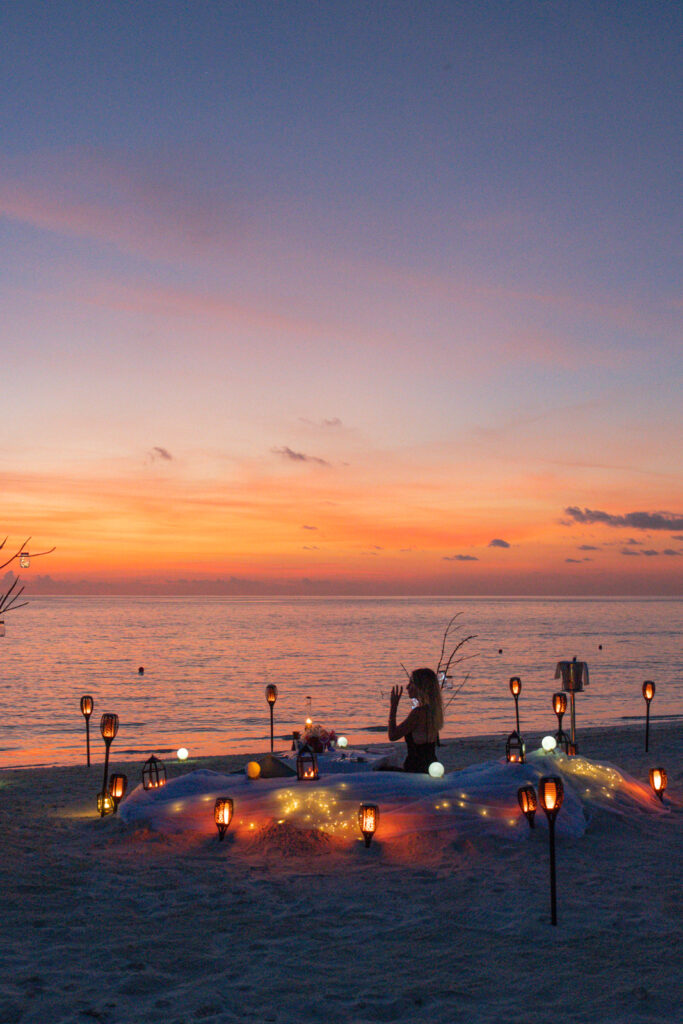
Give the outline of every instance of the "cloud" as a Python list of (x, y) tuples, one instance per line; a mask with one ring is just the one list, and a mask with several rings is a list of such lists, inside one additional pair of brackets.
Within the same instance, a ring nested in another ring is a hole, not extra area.
[(149, 458), (153, 461), (163, 460), (166, 461), (173, 461), (173, 456), (166, 448), (159, 446), (154, 446), (148, 453)]
[(630, 546), (642, 546), (644, 542), (633, 538), (629, 538), (625, 543)]
[(299, 417), (299, 421), (310, 426), (320, 427), (330, 429), (339, 428), (343, 425), (341, 420), (339, 417), (325, 418), (318, 420), (314, 420), (304, 417)]
[(498, 538), (494, 538), (489, 542), (488, 547), (508, 549), (511, 545), (506, 541), (502, 539)]
[(571, 517), (575, 522), (587, 524), (599, 523), (614, 527), (626, 527), (642, 530), (678, 530), (683, 529), (683, 515), (666, 512), (633, 512), (622, 515), (614, 515), (600, 510), (582, 509), (574, 506), (565, 508), (565, 514)]
[(287, 446), (279, 448), (275, 447), (271, 449), (271, 453), (279, 455), (288, 460), (299, 462), (304, 462), (313, 463), (324, 466), (329, 467), (330, 463), (322, 458), (295, 451)]
[(314, 545), (304, 545), (302, 550), (312, 551), (316, 550), (315, 551), (319, 550), (318, 546)]
[(672, 536), (672, 539), (676, 541), (683, 541), (683, 535), (679, 535), (681, 536)]
[(680, 552), (669, 548), (667, 548), (662, 551), (663, 555), (672, 557), (676, 557), (680, 556)]
[(647, 556), (650, 557), (659, 555), (659, 551), (652, 549), (648, 549), (642, 551), (643, 556)]
[(581, 564), (582, 559), (570, 558), (572, 557), (567, 557), (566, 559), (565, 557), (565, 562), (570, 563), (577, 564)]
[(319, 528), (315, 526), (303, 524), (302, 529), (309, 531), (315, 531)]
[(583, 551), (598, 551), (602, 549), (597, 546), (589, 545), (582, 545), (578, 547), (578, 550)]
[(640, 557), (640, 552), (632, 550), (628, 548), (624, 548), (620, 551), (622, 555), (627, 556)]
[(443, 556), (443, 560), (448, 561), (458, 561), (463, 562), (476, 561), (480, 560), (475, 556), (458, 554), (453, 556)]

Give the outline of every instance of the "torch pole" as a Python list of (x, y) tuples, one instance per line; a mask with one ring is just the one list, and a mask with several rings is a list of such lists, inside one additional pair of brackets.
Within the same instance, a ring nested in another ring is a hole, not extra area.
[(557, 926), (556, 891), (556, 877), (555, 854), (555, 821), (554, 817), (549, 817), (548, 823), (549, 827), (550, 874), (551, 915), (551, 922), (553, 926)]
[(105, 750), (106, 748), (105, 757), (102, 790), (102, 803), (101, 816), (104, 816), (105, 812), (105, 797), (107, 790), (107, 782), (109, 758), (111, 740), (105, 740)]
[(520, 732), (519, 714), (518, 705), (518, 696), (516, 693), (514, 696), (515, 701), (516, 721), (516, 729), (518, 736), (521, 735)]
[(86, 740), (87, 762), (87, 767), (91, 767), (90, 750), (89, 723), (89, 716), (85, 717), (86, 735)]
[(274, 725), (273, 721), (274, 717), (274, 708), (272, 703), (269, 704), (270, 712), (270, 750), (273, 754), (274, 746)]
[(649, 750), (649, 727), (650, 705), (649, 699), (646, 703), (646, 721), (645, 744), (645, 751), (648, 752)]
[(572, 745), (576, 746), (575, 725), (575, 694), (573, 690), (570, 693), (570, 736)]

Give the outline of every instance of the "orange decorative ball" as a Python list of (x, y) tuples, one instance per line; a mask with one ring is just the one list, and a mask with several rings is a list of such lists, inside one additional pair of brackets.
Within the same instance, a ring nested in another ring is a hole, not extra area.
[(255, 779), (259, 777), (261, 772), (261, 767), (259, 763), (255, 761), (251, 761), (247, 763), (245, 771), (247, 775), (250, 779)]

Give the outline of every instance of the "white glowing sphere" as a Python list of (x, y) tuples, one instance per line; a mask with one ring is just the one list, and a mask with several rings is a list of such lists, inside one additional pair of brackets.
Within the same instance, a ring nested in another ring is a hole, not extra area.
[(340, 748), (346, 748), (348, 745), (348, 739), (344, 736), (340, 736), (337, 740), (337, 746)]
[(541, 745), (544, 751), (548, 753), (552, 751), (556, 748), (557, 744), (555, 737), (551, 735), (546, 735), (542, 740)]
[(428, 769), (429, 775), (433, 778), (439, 778), (443, 777), (445, 769), (443, 764), (437, 761), (430, 764)]
[(177, 756), (179, 760), (183, 761), (187, 759), (189, 755), (188, 748), (182, 747), (177, 750)]

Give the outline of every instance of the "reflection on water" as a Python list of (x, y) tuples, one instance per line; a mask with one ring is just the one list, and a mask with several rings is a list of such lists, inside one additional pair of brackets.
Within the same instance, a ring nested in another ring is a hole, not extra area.
[(658, 683), (651, 717), (682, 713), (681, 601), (621, 599), (383, 599), (89, 598), (34, 598), (28, 607), (7, 618), (7, 635), (0, 640), (0, 766), (34, 763), (79, 763), (84, 757), (84, 723), (79, 711), (79, 696), (89, 692), (96, 698), (90, 733), (95, 759), (100, 754), (99, 719), (103, 711), (117, 711), (122, 722), (111, 756), (139, 756), (188, 747), (191, 755), (267, 749), (270, 722), (263, 689), (268, 681), (278, 684), (274, 727), (281, 747), (303, 721), (310, 695), (313, 718), (358, 742), (378, 742), (383, 736), (391, 686), (406, 682), (401, 663), (410, 668), (437, 663), (445, 623), (459, 610), (464, 634), (478, 634), (465, 650), (478, 656), (454, 671), (454, 685), (460, 685), (466, 666), (471, 675), (447, 711), (445, 737), (510, 731), (514, 726), (514, 703), (507, 688), (510, 675), (522, 677), (521, 731), (556, 727), (551, 705), (556, 661), (576, 656), (590, 665), (590, 688), (577, 698), (578, 724), (605, 724), (639, 716), (644, 709), (640, 686), (647, 677)]

